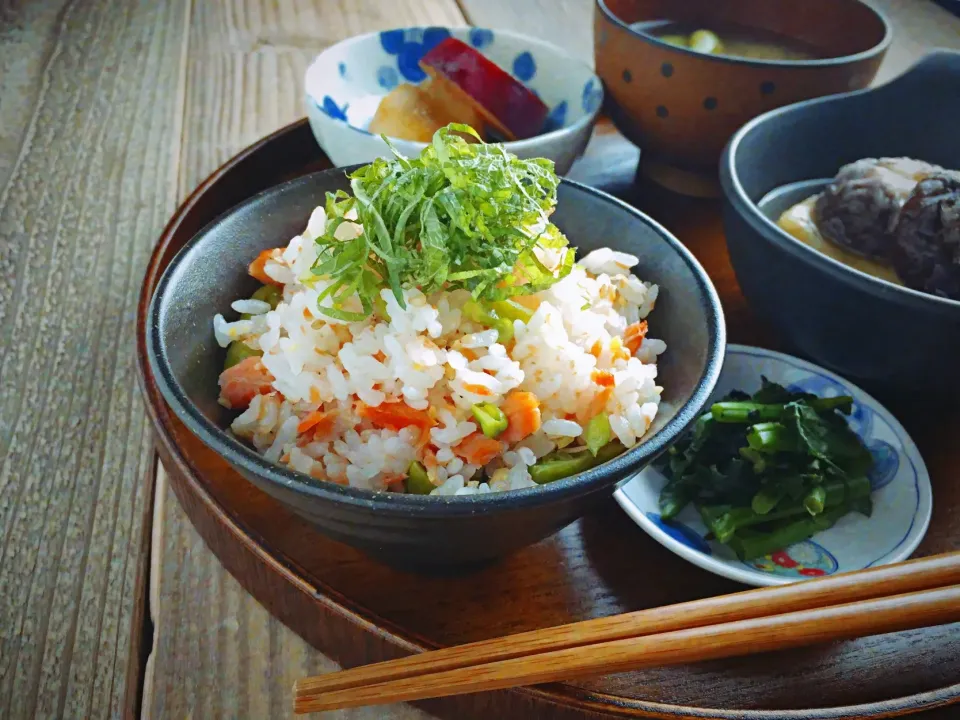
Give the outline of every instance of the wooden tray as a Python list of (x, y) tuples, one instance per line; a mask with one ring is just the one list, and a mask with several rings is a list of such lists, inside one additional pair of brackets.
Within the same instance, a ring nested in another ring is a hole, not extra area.
[[(613, 503), (546, 540), (476, 574), (452, 578), (427, 578), (403, 574), (377, 564), (350, 548), (326, 539), (241, 478), (186, 430), (162, 401), (145, 362), (143, 317), (157, 280), (170, 259), (201, 227), (245, 198), (286, 179), (329, 165), (303, 120), (281, 130), (239, 154), (203, 183), (175, 214), (158, 243), (145, 278), (139, 307), (138, 346), (139, 371), (160, 455), (185, 512), (227, 569), (268, 609), (303, 638), (348, 667), (441, 646), (739, 590), (739, 585), (704, 572), (668, 552), (631, 523)], [(952, 703), (960, 699), (960, 626), (956, 625), (801, 650), (618, 675), (588, 680), (424, 702), (422, 707), (445, 718), (597, 719), (615, 717), (713, 718), (736, 719), (889, 717)], [(773, 339), (749, 314), (729, 266), (716, 203), (660, 197), (632, 184), (637, 151), (603, 124), (572, 176), (612, 191), (649, 211), (688, 244), (711, 273), (726, 306), (731, 341), (770, 345)], [(936, 501), (931, 528), (918, 554), (928, 554), (960, 547), (960, 482), (950, 470), (960, 457), (957, 441), (960, 416), (945, 417), (894, 407), (920, 446), (933, 477)]]

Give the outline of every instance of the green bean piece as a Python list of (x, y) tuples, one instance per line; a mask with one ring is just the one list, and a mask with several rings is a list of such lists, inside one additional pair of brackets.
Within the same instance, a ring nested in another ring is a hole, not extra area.
[(829, 510), (820, 515), (789, 522), (766, 533), (749, 531), (739, 532), (731, 538), (728, 543), (741, 560), (750, 560), (776, 552), (789, 546), (808, 539), (817, 533), (830, 528), (838, 520), (849, 512), (850, 508), (844, 504), (837, 508)]
[(748, 402), (727, 401), (714, 403), (711, 407), (711, 414), (716, 421), (726, 423), (758, 423), (764, 421), (776, 421), (780, 419), (784, 408), (783, 404), (764, 404)]
[[(262, 285), (251, 297), (251, 299), (266, 302), (270, 305), (271, 309), (275, 309), (282, 300), (282, 290), (278, 286), (270, 285)], [(249, 313), (241, 313), (241, 320), (249, 320), (254, 316)]]
[(283, 293), (280, 287), (273, 285), (263, 285), (253, 294), (251, 299), (267, 302), (271, 307), (271, 309), (276, 309), (282, 300)]
[(617, 456), (625, 450), (624, 446), (618, 442), (612, 442), (604, 446), (595, 457), (588, 450), (575, 454), (565, 454), (561, 453), (543, 458), (529, 469), (532, 480), (538, 484), (544, 484), (556, 481), (585, 471)]
[(667, 520), (674, 518), (688, 505), (692, 498), (693, 491), (688, 485), (674, 481), (670, 481), (661, 491), (659, 498), (659, 506), (662, 519)]
[(772, 487), (763, 487), (753, 497), (751, 503), (751, 509), (759, 515), (766, 515), (770, 513), (784, 497), (785, 493), (782, 488)]
[(766, 453), (775, 453), (783, 451), (795, 451), (798, 445), (796, 437), (782, 424), (773, 422), (755, 424), (746, 435), (749, 447), (756, 451)]
[(404, 485), (406, 492), (412, 494), (427, 495), (436, 488), (430, 480), (427, 472), (423, 465), (418, 461), (414, 461), (409, 465), (407, 477), (404, 481)]
[(479, 303), (473, 300), (468, 300), (464, 305), (462, 309), (462, 315), (471, 321), (488, 327), (492, 327), (496, 318), (490, 313)]
[(497, 340), (501, 345), (509, 342), (514, 338), (514, 329), (512, 321), (504, 318), (496, 318), (492, 327), (498, 332)]
[(225, 359), (224, 366), (225, 370), (238, 364), (249, 357), (259, 357), (263, 353), (258, 349), (254, 348), (242, 341), (234, 341), (228, 346)]
[(513, 320), (506, 316), (500, 316), (495, 312), (489, 311), (478, 302), (471, 300), (465, 303), (462, 309), (463, 316), (469, 320), (490, 328), (496, 329), (498, 333), (497, 341), (502, 344), (506, 343), (513, 339), (514, 335)]
[[(711, 414), (717, 422), (751, 424), (766, 421), (778, 421), (782, 418), (785, 408), (785, 404), (768, 404), (745, 401), (727, 401), (714, 403), (711, 407)], [(852, 406), (852, 396), (838, 396), (837, 397), (812, 399), (803, 401), (817, 411), (823, 412), (835, 409), (845, 414), (849, 414)]]
[(584, 437), (585, 443), (591, 454), (596, 457), (599, 451), (612, 440), (612, 432), (608, 415), (604, 413), (600, 413), (591, 419), (588, 423), (584, 432)]
[(825, 489), (821, 484), (812, 488), (803, 500), (803, 504), (808, 513), (813, 516), (823, 513), (826, 505), (827, 494)]
[(762, 453), (749, 447), (741, 447), (738, 451), (739, 456), (752, 464), (754, 472), (759, 475), (765, 471), (767, 467), (767, 461)]
[[(745, 528), (791, 518), (799, 518), (810, 515), (803, 501), (796, 501), (777, 507), (765, 514), (758, 513), (751, 507), (734, 507), (730, 505), (703, 506), (699, 509), (704, 523), (720, 542), (725, 542), (734, 534)], [(846, 507), (864, 500), (869, 500), (871, 490), (868, 478), (856, 478), (847, 480), (831, 480), (818, 487), (822, 489), (825, 512), (840, 506)]]
[(719, 54), (723, 52), (723, 46), (718, 36), (714, 33), (708, 30), (701, 29), (692, 33), (689, 38), (689, 48), (695, 51), (707, 54)]
[(502, 300), (500, 301), (495, 301), (490, 304), (492, 309), (496, 312), (499, 317), (507, 319), (511, 321), (518, 320), (524, 323), (528, 323), (533, 316), (533, 312), (527, 308), (512, 300)]
[(477, 403), (472, 406), (471, 410), (484, 435), (489, 438), (495, 438), (508, 428), (508, 419), (501, 409), (491, 403)]

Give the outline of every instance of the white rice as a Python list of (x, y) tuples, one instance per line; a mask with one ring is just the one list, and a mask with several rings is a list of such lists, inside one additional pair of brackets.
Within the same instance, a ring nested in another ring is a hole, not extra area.
[[(497, 332), (466, 319), (461, 310), (470, 297), (466, 291), (438, 292), (428, 297), (416, 289), (403, 290), (404, 309), (388, 289), (380, 292), (390, 322), (373, 315), (360, 323), (330, 319), (318, 309), (318, 298), (328, 284), (309, 272), (316, 258), (314, 238), (322, 233), (326, 221), (323, 208), (315, 209), (304, 233), (270, 254), (263, 271), (283, 286), (282, 301), (274, 308), (260, 300), (236, 300), (230, 307), (251, 317), (230, 322), (218, 314), (213, 322), (216, 340), (223, 348), (238, 340), (263, 353), (258, 371), (268, 374), (267, 394), (257, 394), (230, 427), (269, 459), (316, 478), (374, 490), (399, 490), (412, 461), (423, 461), (437, 496), (504, 491), (533, 486), (528, 467), (557, 448), (572, 445), (585, 429), (584, 409), (601, 402), (615, 437), (627, 447), (636, 444), (652, 424), (660, 402), (656, 358), (667, 348), (663, 342), (647, 336), (634, 353), (624, 347), (624, 332), (653, 311), (659, 288), (632, 275), (637, 258), (611, 249), (596, 250), (579, 261), (567, 277), (534, 296), (538, 304), (529, 322), (514, 321), (514, 338), (503, 344)], [(457, 453), (458, 445), (479, 430), (470, 410), (477, 402), (499, 405), (516, 390), (533, 393), (539, 401), (542, 423), (538, 431), (513, 444), (501, 440), (498, 455), (483, 468)], [(430, 414), (433, 424), (425, 438), (414, 426), (397, 430), (375, 426), (358, 411), (358, 402), (375, 409), (393, 401)], [(299, 434), (297, 427), (315, 411), (335, 419), (322, 436), (311, 429)], [(353, 237), (364, 229), (347, 221), (338, 227), (337, 236)], [(347, 309), (362, 309), (357, 299), (346, 303)], [(230, 404), (226, 386), (221, 401)]]

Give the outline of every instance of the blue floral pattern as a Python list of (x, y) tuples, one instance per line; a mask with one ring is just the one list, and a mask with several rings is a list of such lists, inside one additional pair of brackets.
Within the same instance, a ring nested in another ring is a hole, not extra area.
[(344, 104), (342, 108), (328, 95), (324, 95), (322, 102), (319, 106), (322, 111), (331, 117), (338, 120), (347, 121), (346, 109), (347, 110), (349, 104)]
[(517, 55), (512, 64), (513, 74), (515, 77), (523, 82), (527, 82), (533, 79), (536, 74), (536, 64), (531, 53), (526, 51)]
[[(424, 55), (446, 39), (453, 37), (478, 51), (522, 83), (546, 105), (544, 131), (572, 130), (566, 137), (557, 139), (541, 153), (560, 161), (566, 169), (574, 138), (580, 144), (591, 125), (582, 108), (585, 96), (589, 107), (602, 95), (602, 84), (588, 69), (535, 42), (529, 42), (520, 36), (483, 28), (447, 28), (421, 26), (388, 30), (339, 44), (323, 52), (311, 65), (306, 74), (307, 113), (314, 132), (337, 163), (345, 164), (384, 152), (381, 141), (370, 141), (368, 129), (378, 107), (377, 101), (404, 83), (417, 85), (427, 80), (429, 74), (420, 67)], [(368, 138), (357, 137), (355, 143), (337, 136), (344, 126)], [(585, 84), (591, 77), (593, 81), (583, 96)]]
[(583, 89), (581, 102), (583, 110), (588, 113), (592, 113), (599, 108), (603, 97), (603, 92), (599, 84), (595, 82), (594, 78), (590, 78), (585, 85)]
[[(822, 397), (831, 397), (840, 395), (849, 394), (844, 386), (826, 375), (812, 374), (798, 382), (793, 383), (787, 388), (793, 392), (801, 392), (813, 394)], [(866, 406), (854, 401), (851, 415), (847, 418), (851, 429), (863, 438), (869, 437), (872, 431), (873, 419), (872, 413)]]
[(811, 540), (807, 540), (760, 558), (744, 562), (750, 568), (771, 574), (784, 577), (819, 577), (835, 573), (839, 567), (838, 561), (826, 548)]
[(651, 512), (646, 512), (647, 517), (668, 535), (682, 544), (694, 550), (710, 556), (712, 553), (711, 549), (704, 539), (696, 532), (682, 523), (675, 520), (664, 521), (659, 514)]
[(469, 33), (469, 39), (472, 46), (478, 49), (484, 48), (490, 45), (494, 40), (494, 33), (490, 30), (478, 28), (472, 28)]
[(419, 65), (420, 61), (424, 54), (430, 50), (443, 40), (450, 36), (449, 30), (439, 27), (429, 27), (404, 30), (391, 30), (380, 32), (380, 39), (381, 45), (388, 54), (397, 56), (397, 68), (401, 76), (406, 80), (413, 83), (418, 83), (425, 79), (426, 75)]
[(871, 485), (871, 489), (874, 493), (892, 482), (896, 476), (900, 465), (899, 453), (892, 445), (882, 440), (874, 440), (867, 444), (875, 463), (868, 474)]
[(385, 90), (389, 91), (396, 87), (399, 81), (397, 70), (395, 68), (388, 66), (381, 66), (377, 71), (377, 81), (380, 87)]
[(564, 100), (555, 106), (548, 114), (544, 121), (543, 132), (549, 132), (563, 127), (566, 121), (567, 107), (567, 102)]

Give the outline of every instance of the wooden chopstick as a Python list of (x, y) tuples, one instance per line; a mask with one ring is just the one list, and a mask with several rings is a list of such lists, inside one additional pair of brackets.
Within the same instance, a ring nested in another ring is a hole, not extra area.
[(604, 642), (755, 618), (911, 592), (960, 583), (960, 551), (921, 559), (772, 588), (759, 589), (548, 628), (439, 650), (408, 657), (300, 680), (296, 684), (296, 697), (314, 697), (334, 691), (445, 671)]
[(649, 667), (717, 659), (960, 621), (960, 584), (935, 589), (807, 610), (606, 642), (527, 656), (476, 666), (465, 667), (376, 684), (318, 693), (296, 685), (295, 712), (301, 713), (416, 700), (627, 671)]

